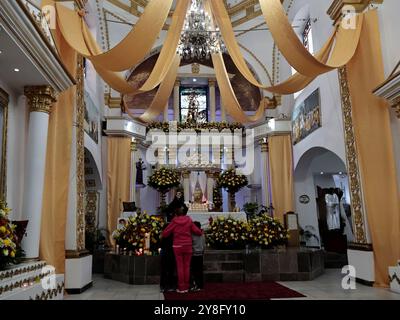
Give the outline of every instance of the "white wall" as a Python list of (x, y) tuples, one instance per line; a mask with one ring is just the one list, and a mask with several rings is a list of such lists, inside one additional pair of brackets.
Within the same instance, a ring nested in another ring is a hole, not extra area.
[(22, 218), (22, 209), (23, 194), (25, 163), (25, 153), (28, 129), (29, 117), (28, 109), (26, 105), (26, 98), (12, 91), (7, 85), (6, 79), (0, 78), (0, 87), (9, 94), (8, 117), (7, 150), (7, 201), (8, 205), (12, 210), (9, 217), (13, 220), (18, 220)]

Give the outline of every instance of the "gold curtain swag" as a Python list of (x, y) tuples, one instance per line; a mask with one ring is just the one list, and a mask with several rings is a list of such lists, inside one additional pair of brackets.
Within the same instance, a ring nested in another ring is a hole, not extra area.
[[(277, 94), (291, 94), (299, 91), (303, 89), (310, 83), (320, 74), (333, 70), (334, 68), (331, 67), (320, 72), (313, 72), (311, 76), (309, 72), (297, 73), (284, 82), (271, 86), (259, 83), (254, 76), (248, 67), (244, 59), (234, 33), (230, 18), (223, 4), (218, 1), (210, 1), (213, 14), (221, 31), (225, 44), (232, 59), (238, 69), (247, 81), (258, 87), (270, 92)], [(356, 29), (350, 31), (337, 26), (334, 31), (320, 51), (312, 58), (317, 62), (323, 64), (337, 64), (341, 66), (341, 63), (346, 64), (352, 57), (358, 44), (363, 20), (362, 14), (358, 19)], [(275, 28), (279, 29), (279, 36), (282, 37), (281, 26)], [(301, 43), (301, 50), (305, 51), (311, 56)], [(287, 23), (290, 29), (294, 33), (291, 26)], [(284, 9), (278, 0), (281, 9)], [(293, 51), (291, 46), (289, 53)], [(287, 21), (286, 14), (284, 19)], [(297, 37), (295, 34), (297, 43), (298, 41)]]
[[(97, 72), (110, 87), (123, 94), (138, 94), (144, 92), (150, 91), (157, 87), (163, 80), (166, 76), (174, 60), (176, 53), (180, 37), (180, 34), (183, 27), (187, 11), (189, 4), (189, 0), (180, 0), (174, 12), (169, 30), (167, 34), (166, 41), (162, 48), (158, 59), (149, 77), (143, 85), (139, 88), (134, 88), (123, 78), (121, 74), (111, 71), (103, 65), (96, 62), (90, 58)], [(81, 29), (82, 40), (92, 58), (102, 52), (86, 24), (82, 18), (81, 25)], [(59, 25), (61, 31), (66, 38), (70, 37), (67, 31), (63, 27), (62, 25)], [(57, 7), (64, 7), (62, 10), (69, 10), (69, 15), (73, 15), (77, 16), (77, 14), (71, 10), (61, 5), (57, 5)], [(73, 43), (69, 42), (72, 47)], [(133, 47), (132, 49), (127, 52), (133, 51)]]
[(353, 59), (348, 64), (346, 69), (352, 107), (352, 115), (357, 153), (362, 179), (362, 187), (368, 223), (374, 252), (375, 270), (375, 286), (389, 287), (388, 266), (395, 266), (400, 256), (400, 212), (399, 189), (396, 177), (396, 166), (394, 154), (390, 118), (390, 109), (386, 101), (377, 97), (372, 93), (374, 89), (385, 80), (381, 41), (381, 34), (379, 26), (379, 18), (377, 10), (372, 10), (366, 13), (366, 19), (359, 47)]
[(221, 96), (222, 101), (222, 105), (224, 105), (228, 113), (238, 122), (244, 123), (255, 122), (263, 118), (265, 110), (265, 101), (266, 100), (262, 99), (258, 108), (256, 112), (253, 116), (249, 116), (244, 112), (237, 99), (232, 87), (226, 68), (223, 58), (222, 53), (212, 54), (212, 59), (219, 88)]
[(68, 8), (59, 2), (55, 4), (58, 19), (58, 23), (64, 36), (67, 41), (76, 51), (92, 61), (95, 64), (100, 66), (104, 69), (117, 72), (126, 70), (138, 64), (145, 56), (149, 54), (167, 19), (173, 0), (151, 0), (146, 7), (143, 13), (135, 26), (122, 41), (110, 50), (104, 53), (100, 51), (96, 53), (91, 52), (86, 46), (82, 30), (82, 26), (86, 24), (83, 17), (77, 12)]
[(290, 65), (303, 75), (314, 78), (319, 75), (346, 65), (354, 55), (358, 46), (359, 41), (362, 28), (364, 15), (362, 14), (356, 16), (356, 28), (345, 28), (340, 24), (338, 27), (335, 46), (331, 55), (327, 63), (321, 62), (306, 49), (294, 31), (287, 17), (280, 0), (260, 0), (260, 6), (267, 25), (277, 46)]
[(268, 139), (269, 149), (268, 158), (269, 156), (272, 195), (272, 201), (274, 208), (274, 217), (278, 218), (283, 223), (284, 214), (291, 211), (294, 211), (294, 181), (293, 179), (294, 175), (293, 152), (291, 135), (283, 135), (273, 136)]

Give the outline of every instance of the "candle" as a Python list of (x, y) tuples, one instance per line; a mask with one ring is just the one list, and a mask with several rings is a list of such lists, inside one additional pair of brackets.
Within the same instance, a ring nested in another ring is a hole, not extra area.
[(158, 250), (159, 256), (161, 253), (161, 248), (159, 248)]
[(145, 250), (149, 250), (150, 248), (150, 233), (146, 233), (145, 236)]
[(119, 254), (119, 245), (116, 245), (116, 248), (115, 253), (118, 254)]

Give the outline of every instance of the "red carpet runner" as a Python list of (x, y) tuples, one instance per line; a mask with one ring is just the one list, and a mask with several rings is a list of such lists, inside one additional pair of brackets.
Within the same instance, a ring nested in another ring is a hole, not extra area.
[(170, 292), (164, 293), (165, 300), (266, 300), (284, 298), (300, 298), (305, 296), (295, 291), (281, 285), (275, 282), (257, 282), (253, 283), (207, 283), (204, 290), (197, 292), (182, 294), (174, 292)]

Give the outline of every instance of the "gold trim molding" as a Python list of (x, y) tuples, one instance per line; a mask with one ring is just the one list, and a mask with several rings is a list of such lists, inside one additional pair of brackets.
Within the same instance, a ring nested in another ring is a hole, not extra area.
[(2, 147), (2, 151), (0, 155), (1, 156), (0, 161), (0, 200), (6, 200), (7, 192), (7, 147), (8, 125), (8, 112), (9, 96), (4, 90), (0, 88), (0, 106), (3, 110), (3, 124), (2, 122), (3, 129), (1, 133), (2, 141), (0, 141)]
[(30, 112), (41, 112), (45, 113), (50, 114), (54, 104), (57, 100), (55, 91), (52, 87), (48, 86), (28, 86), (24, 88), (24, 93), (28, 100), (28, 104), (29, 106)]
[(76, 232), (77, 250), (81, 251), (85, 249), (85, 212), (84, 203), (86, 190), (85, 183), (85, 167), (84, 160), (85, 156), (84, 145), (84, 121), (85, 111), (84, 88), (84, 60), (82, 56), (78, 56), (77, 81), (76, 125), (76, 185), (77, 191), (76, 217), (77, 221), (76, 226)]
[(364, 220), (364, 205), (359, 167), (355, 137), (353, 125), (352, 112), (352, 106), (348, 82), (346, 66), (338, 70), (342, 104), (342, 110), (344, 129), (344, 133), (346, 152), (347, 163), (349, 183), (351, 198), (351, 203), (353, 223), (355, 238), (355, 243), (360, 244), (367, 244), (365, 223)]

